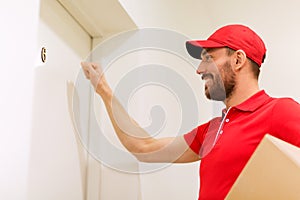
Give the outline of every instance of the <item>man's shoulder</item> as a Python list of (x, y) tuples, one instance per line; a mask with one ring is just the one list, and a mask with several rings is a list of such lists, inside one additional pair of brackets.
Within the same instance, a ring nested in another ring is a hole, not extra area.
[(296, 112), (300, 112), (300, 105), (297, 101), (290, 97), (275, 97), (277, 98), (272, 97), (272, 101), (268, 102), (272, 105), (273, 109), (273, 112), (278, 114), (282, 113), (281, 114), (285, 113), (287, 114)]
[(272, 99), (271, 103), (277, 106), (290, 106), (288, 105), (294, 106), (292, 105), (298, 106), (300, 105), (297, 101), (290, 97), (272, 97)]

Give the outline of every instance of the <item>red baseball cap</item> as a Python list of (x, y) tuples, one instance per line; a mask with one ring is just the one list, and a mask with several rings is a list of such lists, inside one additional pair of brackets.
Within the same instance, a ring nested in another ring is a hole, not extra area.
[(234, 25), (229, 25), (222, 27), (216, 31), (206, 40), (195, 40), (186, 42), (186, 47), (189, 54), (193, 57), (197, 59), (201, 59), (201, 53), (204, 48), (213, 48), (228, 47), (234, 50), (243, 50), (248, 58), (252, 60), (260, 66), (264, 61), (266, 53), (266, 48), (264, 43), (260, 37), (252, 30), (248, 27), (241, 25), (236, 24)]

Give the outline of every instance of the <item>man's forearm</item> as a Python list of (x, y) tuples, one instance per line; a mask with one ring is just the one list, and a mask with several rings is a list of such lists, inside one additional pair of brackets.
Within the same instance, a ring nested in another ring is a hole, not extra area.
[(105, 95), (104, 93), (100, 94), (102, 98), (109, 116), (115, 131), (122, 144), (124, 145), (126, 149), (132, 153), (145, 153), (147, 144), (155, 139), (153, 138), (132, 119), (124, 108), (118, 100), (111, 91), (106, 91)]

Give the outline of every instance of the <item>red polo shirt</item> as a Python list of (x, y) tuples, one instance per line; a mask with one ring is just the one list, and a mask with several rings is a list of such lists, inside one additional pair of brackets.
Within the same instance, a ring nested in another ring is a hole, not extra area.
[(200, 184), (199, 199), (224, 199), (233, 184), (256, 148), (266, 133), (268, 133), (278, 138), (300, 147), (300, 104), (289, 98), (270, 98), (264, 91), (260, 91), (242, 103), (229, 109), (226, 114), (222, 117), (215, 118), (184, 135), (185, 140), (193, 151), (201, 156), (200, 175)]

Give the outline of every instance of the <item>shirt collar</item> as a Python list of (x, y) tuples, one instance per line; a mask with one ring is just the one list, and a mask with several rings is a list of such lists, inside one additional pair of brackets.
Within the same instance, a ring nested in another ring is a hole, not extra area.
[(240, 104), (236, 106), (233, 106), (237, 109), (244, 111), (248, 111), (252, 112), (259, 108), (261, 106), (266, 102), (272, 98), (270, 96), (266, 94), (264, 90), (261, 90)]

